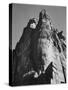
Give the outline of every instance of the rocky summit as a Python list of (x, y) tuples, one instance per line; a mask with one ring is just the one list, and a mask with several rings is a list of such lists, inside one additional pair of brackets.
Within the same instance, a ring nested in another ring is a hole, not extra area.
[(14, 51), (13, 49), (13, 53), (12, 74), (13, 76), (12, 81), (13, 85), (28, 85), (45, 84), (53, 84), (66, 83), (66, 40), (64, 34), (63, 36), (63, 31), (56, 29), (52, 24), (50, 16), (48, 15), (45, 9), (43, 9), (39, 14), (39, 19), (35, 19), (35, 18), (30, 19), (27, 25), (24, 29), (23, 33), (20, 39), (17, 43), (15, 49)]

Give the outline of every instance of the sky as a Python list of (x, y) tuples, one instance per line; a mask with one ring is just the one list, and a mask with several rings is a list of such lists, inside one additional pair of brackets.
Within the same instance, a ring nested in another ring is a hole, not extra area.
[[(39, 18), (39, 14), (42, 9), (45, 9), (50, 17), (51, 17), (52, 22), (55, 28), (56, 28), (60, 31), (63, 30), (65, 36), (66, 34), (66, 7), (58, 6), (48, 6), (44, 5), (46, 6), (40, 5), (35, 5), (21, 4), (13, 4), (12, 11), (12, 40), (10, 40), (12, 43), (12, 49), (15, 49), (15, 47), (21, 36), (23, 32), (24, 26), (25, 28), (30, 18), (37, 18), (38, 19)], [(11, 48), (11, 43), (10, 46)]]

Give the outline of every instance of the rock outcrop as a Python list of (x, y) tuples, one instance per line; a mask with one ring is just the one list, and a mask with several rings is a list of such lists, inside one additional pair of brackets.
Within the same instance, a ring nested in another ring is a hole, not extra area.
[(13, 66), (14, 67), (13, 70), (14, 73), (13, 74), (14, 77), (13, 80), (14, 85), (24, 85), (41, 84), (50, 84), (54, 83), (52, 84), (61, 83), (66, 83), (66, 47), (65, 38), (62, 33), (62, 31), (60, 32), (52, 26), (51, 20), (49, 16), (48, 17), (47, 13), (45, 9), (41, 11), (39, 15), (39, 20), (38, 20), (34, 18), (29, 20), (28, 24), (27, 25), (24, 29), (23, 33), (19, 41), (16, 46), (16, 47), (14, 51), (13, 58), (14, 61)]

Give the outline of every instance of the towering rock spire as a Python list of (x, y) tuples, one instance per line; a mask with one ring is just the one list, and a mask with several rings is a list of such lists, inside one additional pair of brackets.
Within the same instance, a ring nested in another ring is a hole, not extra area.
[[(27, 84), (30, 82), (34, 84), (37, 83), (37, 84), (44, 83), (65, 83), (66, 81), (66, 66), (65, 61), (66, 57), (65, 57), (63, 52), (64, 52), (66, 48), (66, 44), (64, 43), (65, 39), (63, 35), (62, 36), (62, 32), (57, 31), (56, 29), (52, 27), (51, 19), (49, 15), (47, 13), (45, 9), (43, 9), (39, 14), (39, 20), (38, 20), (34, 18), (30, 19), (27, 25), (24, 29), (23, 33), (19, 41), (16, 46), (15, 50), (13, 51), (15, 51), (14, 62), (15, 67), (14, 71), (15, 69), (14, 78), (14, 83), (22, 82), (20, 83), (24, 84), (24, 81), (26, 85)], [(44, 81), (43, 79), (44, 77)]]
[[(65, 37), (61, 35), (63, 34), (59, 33), (57, 33), (57, 30), (52, 28), (51, 25), (51, 20), (49, 16), (47, 15), (46, 10), (43, 9), (40, 13), (39, 18), (40, 22), (41, 20), (41, 25), (40, 32), (41, 30), (40, 35), (39, 41), (40, 45), (39, 45), (41, 49), (42, 59), (44, 62), (44, 71), (45, 73), (47, 68), (50, 64), (51, 62), (53, 64), (52, 69), (56, 71), (55, 74), (53, 70), (52, 74), (53, 72), (53, 78), (51, 83), (58, 83), (65, 82), (65, 70), (62, 69), (65, 68), (65, 63), (63, 63), (63, 60), (65, 62), (65, 57), (63, 52), (62, 43), (61, 45), (62, 41), (61, 42), (62, 37)], [(63, 59), (61, 61), (61, 57), (62, 55)], [(61, 79), (60, 77), (61, 74)], [(60, 40), (60, 38), (61, 36), (61, 38)], [(57, 54), (57, 58), (56, 56)], [(54, 66), (55, 65), (57, 66)], [(57, 73), (59, 74), (56, 74)], [(60, 34), (60, 36), (59, 35)]]

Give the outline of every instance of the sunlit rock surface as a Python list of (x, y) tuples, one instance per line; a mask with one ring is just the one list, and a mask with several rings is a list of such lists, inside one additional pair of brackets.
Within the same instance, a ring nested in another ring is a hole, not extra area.
[(14, 67), (13, 70), (13, 76), (14, 76), (13, 80), (13, 84), (16, 85), (24, 85), (41, 84), (53, 84), (66, 83), (66, 44), (65, 40), (66, 41), (64, 36), (63, 35), (62, 30), (60, 33), (59, 30), (55, 29), (51, 22), (51, 20), (47, 13), (45, 9), (43, 9), (39, 14), (39, 20), (38, 20), (34, 18), (29, 20), (28, 24), (27, 25), (24, 29), (24, 31), (19, 41), (16, 46), (15, 51), (14, 49), (13, 60), (14, 60), (13, 67)]

